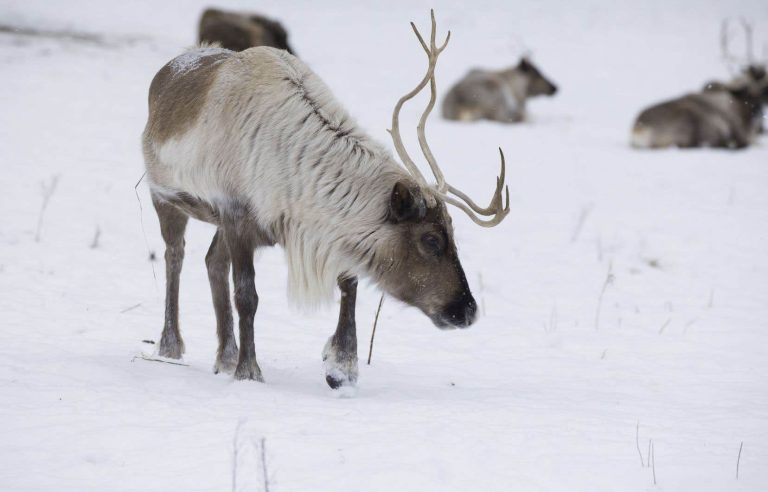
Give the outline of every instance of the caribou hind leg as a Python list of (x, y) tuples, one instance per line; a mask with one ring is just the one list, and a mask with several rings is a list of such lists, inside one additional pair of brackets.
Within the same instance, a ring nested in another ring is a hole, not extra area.
[(230, 374), (234, 373), (238, 360), (238, 349), (233, 330), (233, 319), (228, 278), (230, 270), (230, 257), (223, 230), (219, 229), (215, 235), (205, 259), (216, 317), (218, 344), (216, 360), (214, 367), (214, 373), (224, 372)]
[(237, 364), (234, 375), (236, 379), (241, 380), (245, 379), (263, 382), (261, 371), (256, 359), (255, 350), (253, 325), (258, 303), (258, 297), (255, 286), (254, 279), (255, 275), (253, 262), (255, 248), (264, 244), (260, 239), (259, 235), (247, 218), (246, 208), (238, 207), (224, 216), (224, 234), (232, 264), (235, 295), (235, 303), (239, 317), (239, 326), (240, 344)]
[(357, 343), (355, 317), (356, 291), (358, 282), (356, 277), (347, 278), (339, 276), (338, 285), (341, 291), (340, 313), (336, 331), (326, 344), (323, 351), (323, 358), (327, 384), (334, 389), (344, 386), (355, 386), (358, 378), (358, 368)]
[(160, 221), (161, 233), (166, 245), (165, 255), (166, 277), (165, 320), (160, 342), (158, 355), (179, 360), (184, 352), (184, 345), (179, 328), (179, 283), (184, 254), (184, 235), (188, 219), (187, 215), (169, 203), (153, 195), (152, 200)]

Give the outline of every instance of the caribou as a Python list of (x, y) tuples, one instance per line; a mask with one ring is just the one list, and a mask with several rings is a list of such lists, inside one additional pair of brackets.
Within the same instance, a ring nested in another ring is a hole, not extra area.
[(557, 91), (556, 85), (545, 77), (525, 55), (517, 65), (504, 70), (496, 71), (480, 69), (473, 69), (452, 87), (443, 99), (442, 114), (446, 120), (473, 121), (484, 119), (505, 123), (516, 123), (526, 120), (526, 102), (529, 98), (542, 95), (553, 96)]
[(638, 116), (633, 124), (630, 141), (633, 147), (653, 149), (671, 147), (689, 148), (696, 147), (712, 147), (742, 149), (752, 144), (763, 129), (763, 107), (768, 101), (768, 79), (766, 75), (765, 62), (756, 62), (752, 47), (752, 26), (741, 18), (741, 22), (745, 35), (746, 57), (742, 58), (733, 55), (729, 47), (730, 23), (727, 18), (722, 24), (720, 41), (723, 60), (733, 74), (735, 65), (741, 66), (740, 73), (728, 82), (712, 81), (705, 84), (701, 91), (687, 94), (646, 108)]
[(223, 48), (235, 51), (242, 51), (252, 47), (267, 46), (286, 50), (290, 53), (295, 54), (288, 42), (288, 36), (287, 32), (281, 23), (277, 21), (258, 14), (224, 11), (219, 9), (209, 8), (204, 11), (200, 19), (198, 33), (198, 43), (203, 44), (216, 45)]
[[(430, 41), (426, 42), (414, 24), (410, 24), (428, 58), (427, 72), (415, 88), (399, 99), (393, 111), (390, 133), (402, 167), (385, 148), (362, 131), (320, 78), (289, 52), (263, 46), (238, 53), (220, 48), (196, 48), (173, 59), (156, 73), (149, 90), (149, 116), (142, 140), (149, 188), (165, 244), (166, 285), (165, 320), (158, 350), (160, 356), (179, 359), (184, 351), (178, 316), (179, 279), (184, 255), (184, 235), (189, 216), (213, 224), (217, 229), (205, 259), (216, 318), (218, 345), (214, 372), (233, 373), (235, 379), (264, 380), (256, 359), (253, 326), (259, 299), (255, 287), (254, 250), (279, 244), (284, 250), (289, 274), (289, 299), (302, 306), (330, 302), (337, 285), (341, 292), (338, 326), (322, 350), (327, 384), (333, 388), (356, 385), (358, 369), (355, 311), (358, 277), (368, 278), (390, 296), (421, 310), (439, 328), (469, 327), (476, 319), (477, 307), (458, 256), (448, 204), (455, 206), (484, 228), (498, 225), (509, 214), (509, 189), (505, 185), (505, 160), (500, 148), (501, 168), (490, 204), (484, 208), (447, 181), (428, 145), (424, 128), (436, 101), (435, 66), (450, 37), (450, 31), (442, 45), (436, 46), (436, 21), (432, 12)], [(428, 86), (431, 96), (417, 127), (418, 142), (437, 182), (431, 185), (408, 154), (400, 136), (399, 117), (402, 106)], [(239, 348), (234, 336), (229, 280), (231, 266), (235, 303), (239, 318)]]

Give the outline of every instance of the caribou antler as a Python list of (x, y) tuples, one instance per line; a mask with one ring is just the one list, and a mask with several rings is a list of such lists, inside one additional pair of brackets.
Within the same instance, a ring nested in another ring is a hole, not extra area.
[(721, 52), (723, 60), (727, 63), (737, 64), (742, 66), (750, 64), (754, 62), (753, 33), (753, 26), (743, 17), (739, 17), (739, 23), (744, 31), (745, 39), (745, 58), (734, 55), (730, 52), (729, 45), (731, 37), (730, 32), (731, 19), (727, 18), (722, 21), (721, 25), (720, 40)]
[[(427, 142), (425, 132), (426, 122), (435, 104), (437, 96), (435, 70), (438, 57), (446, 47), (450, 38), (450, 30), (441, 46), (436, 46), (436, 23), (433, 9), (431, 12), (431, 30), (429, 46), (412, 21), (411, 26), (421, 45), (428, 57), (428, 68), (424, 77), (416, 87), (398, 100), (393, 112), (391, 134), (395, 148), (407, 170), (422, 186), (429, 186), (421, 172), (407, 153), (399, 132), (399, 114), (404, 103), (416, 96), (429, 82), (430, 88), (430, 99), (419, 121), (417, 128), (417, 135), (422, 152), (436, 179), (436, 184), (433, 188), (436, 195), (465, 212), (477, 224), (486, 227), (491, 227), (500, 223), (509, 214), (509, 190), (506, 186), (506, 206), (502, 198), (502, 191), (505, 187), (505, 161), (503, 152), (499, 148), (501, 159), (501, 171), (498, 177), (494, 194), (488, 207), (480, 207), (467, 195), (447, 182)], [(486, 221), (477, 216), (493, 216)], [(447, 193), (454, 194), (456, 199)]]

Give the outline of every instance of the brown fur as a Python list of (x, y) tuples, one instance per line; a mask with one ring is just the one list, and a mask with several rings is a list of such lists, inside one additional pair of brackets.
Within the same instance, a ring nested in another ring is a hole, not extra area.
[(195, 69), (194, 76), (174, 76), (173, 61), (162, 67), (152, 80), (149, 92), (149, 114), (146, 134), (148, 139), (158, 144), (162, 143), (174, 135), (182, 134), (194, 124), (205, 102), (209, 89), (215, 80), (219, 62), (235, 54), (221, 52), (200, 58), (200, 67)]
[(553, 96), (557, 91), (557, 87), (549, 80), (527, 59), (523, 58), (518, 65), (500, 71), (473, 69), (452, 87), (443, 99), (442, 108), (443, 117), (450, 120), (473, 121), (484, 119), (505, 123), (516, 123), (526, 120), (526, 102), (529, 98), (544, 95)]
[[(390, 259), (385, 259), (377, 265), (380, 286), (392, 296), (408, 304), (419, 307), (439, 328), (457, 324), (471, 323), (474, 318), (474, 303), (458, 255), (454, 240), (452, 222), (444, 203), (438, 200), (434, 207), (428, 208), (418, 186), (412, 183), (399, 182), (393, 190), (390, 216), (388, 220), (398, 225), (398, 237), (393, 241), (394, 245)], [(473, 313), (465, 320), (467, 306)], [(404, 194), (410, 194), (410, 199), (402, 200)]]
[(640, 113), (635, 121), (632, 132), (632, 145), (639, 148), (663, 148), (670, 147), (691, 148), (696, 147), (745, 148), (753, 141), (759, 129), (761, 110), (761, 103), (758, 97), (749, 92), (723, 84), (709, 83), (703, 92), (690, 94), (651, 106)]
[(259, 46), (268, 46), (285, 50), (290, 53), (294, 53), (288, 42), (288, 34), (282, 25), (278, 22), (260, 15), (225, 11), (217, 9), (208, 9), (202, 14), (199, 25), (199, 43), (213, 43), (234, 51), (243, 51), (249, 48)]

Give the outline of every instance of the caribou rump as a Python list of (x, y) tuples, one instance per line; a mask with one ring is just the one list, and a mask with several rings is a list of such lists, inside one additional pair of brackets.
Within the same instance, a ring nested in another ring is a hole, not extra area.
[[(302, 61), (284, 51), (262, 46), (239, 53), (217, 48), (194, 49), (170, 61), (154, 76), (149, 93), (149, 117), (143, 136), (143, 149), (151, 194), (166, 246), (166, 299), (165, 320), (158, 355), (178, 359), (184, 351), (178, 320), (179, 277), (184, 255), (184, 233), (189, 216), (217, 226), (206, 260), (217, 324), (218, 348), (214, 371), (233, 372), (236, 379), (263, 380), (255, 355), (253, 324), (258, 302), (253, 261), (255, 249), (278, 244), (284, 248), (289, 272), (289, 297), (299, 304), (316, 304), (331, 299), (336, 283), (342, 292), (338, 326), (323, 350), (327, 383), (333, 388), (355, 385), (358, 376), (355, 307), (357, 277), (367, 277), (393, 297), (420, 309), (440, 328), (467, 327), (475, 321), (477, 308), (457, 254), (448, 204), (456, 206), (482, 227), (497, 226), (509, 212), (509, 190), (504, 198), (504, 154), (490, 206), (483, 208), (446, 181), (426, 142), (424, 126), (436, 100), (435, 65), (451, 34), (440, 48), (435, 43), (435, 20), (432, 12), (432, 31), (428, 44), (411, 24), (429, 60), (428, 70), (418, 85), (396, 103), (390, 133), (404, 169), (383, 147), (363, 133), (325, 85)], [(438, 183), (430, 185), (408, 155), (399, 134), (399, 113), (402, 105), (430, 84), (431, 97), (417, 128), (420, 145)], [(228, 278), (231, 264), (235, 303), (239, 316), (239, 349), (234, 336)]]

